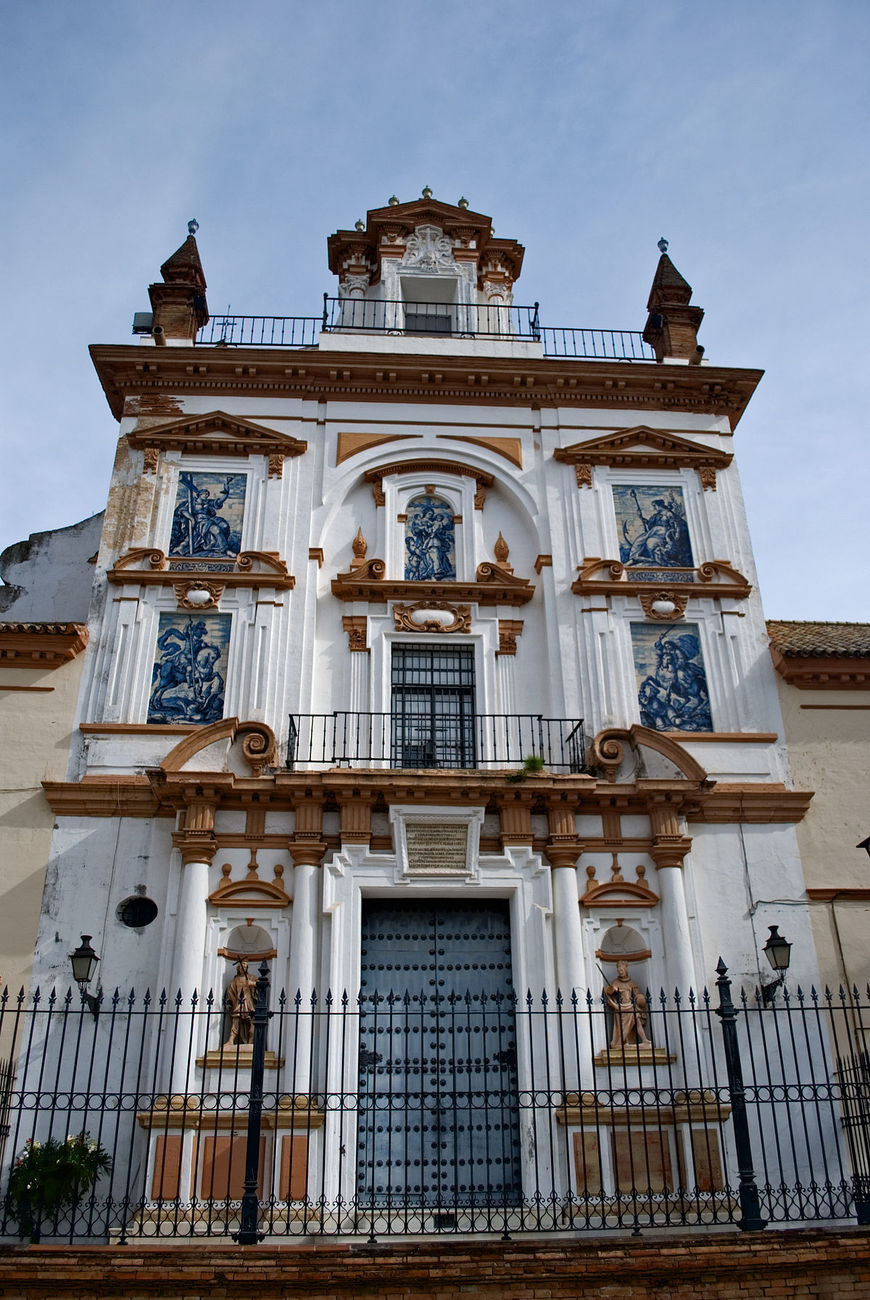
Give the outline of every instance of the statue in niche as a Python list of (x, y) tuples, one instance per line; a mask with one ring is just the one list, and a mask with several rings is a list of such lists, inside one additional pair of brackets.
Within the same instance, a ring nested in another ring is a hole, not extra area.
[(257, 979), (249, 974), (247, 961), (241, 958), (236, 965), (236, 974), (228, 987), (225, 995), (227, 1008), (231, 1016), (231, 1027), (229, 1036), (224, 1046), (228, 1047), (251, 1044), (253, 1037), (253, 1016), (256, 1005), (256, 995)]
[(651, 1046), (645, 1027), (648, 1019), (647, 1000), (640, 987), (629, 975), (627, 962), (620, 959), (617, 963), (617, 977), (603, 988), (605, 1000), (614, 1012), (613, 1030), (610, 1045), (611, 1050), (622, 1051), (629, 1045)]
[(451, 580), (456, 578), (455, 551), (455, 527), (450, 503), (429, 494), (410, 501), (407, 508), (405, 580), (413, 581)]

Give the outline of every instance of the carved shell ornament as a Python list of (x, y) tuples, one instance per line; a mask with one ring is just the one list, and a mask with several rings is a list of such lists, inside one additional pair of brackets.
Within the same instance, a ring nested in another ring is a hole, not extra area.
[(457, 605), (444, 601), (421, 601), (410, 604), (397, 604), (393, 606), (394, 625), (397, 631), (436, 633), (471, 632), (471, 606), (464, 604)]

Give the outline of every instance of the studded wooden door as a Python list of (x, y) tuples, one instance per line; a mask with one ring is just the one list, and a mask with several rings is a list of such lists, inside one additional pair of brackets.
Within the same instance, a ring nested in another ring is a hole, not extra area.
[(362, 1201), (385, 1206), (442, 1208), (518, 1204), (520, 1195), (515, 1024), (508, 903), (502, 901), (394, 903), (374, 899), (364, 906), (362, 932), (358, 1168), (358, 1195)]

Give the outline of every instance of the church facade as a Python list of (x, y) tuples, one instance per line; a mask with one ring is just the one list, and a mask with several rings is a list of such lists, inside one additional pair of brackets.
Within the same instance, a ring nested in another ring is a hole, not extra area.
[[(761, 374), (708, 363), (696, 338), (702, 314), (665, 250), (655, 272), (644, 333), (550, 330), (513, 298), (524, 248), (492, 233), (489, 217), (425, 196), (411, 203), (392, 202), (327, 242), (337, 291), (320, 318), (210, 318), (194, 234), (164, 265), (137, 342), (91, 348), (120, 435), (97, 563), (78, 719), (67, 779), (45, 783), (56, 821), (33, 978), (43, 987), (68, 982), (69, 952), (86, 933), (99, 953), (102, 988), (216, 999), (217, 1012), (192, 1027), (189, 1051), (162, 1057), (138, 1133), (151, 1202), (206, 1200), (216, 1178), (240, 1196), (242, 1123), (205, 1128), (202, 1098), (249, 1087), (251, 1000), (243, 984), (266, 961), (275, 1016), (267, 1044), (267, 1087), (294, 1118), (274, 1126), (266, 1187), (281, 1205), (325, 1194), (313, 1171), (343, 1166), (329, 1203), (362, 1193), (438, 1206), (459, 1165), (505, 1167), (497, 1192), (466, 1171), (462, 1195), (513, 1203), (543, 1159), (542, 1128), (529, 1140), (519, 1097), (528, 1092), (565, 1145), (547, 1156), (547, 1186), (609, 1194), (641, 1159), (655, 1188), (680, 1179), (715, 1195), (733, 1158), (725, 1111), (703, 1085), (703, 1047), (664, 1042), (646, 995), (661, 990), (662, 1007), (699, 1008), (723, 957), (737, 986), (754, 991), (770, 976), (763, 950), (771, 925), (788, 931), (794, 981), (818, 983), (811, 928), (800, 900), (804, 887), (795, 829), (811, 796), (792, 787), (733, 447), (735, 430)], [(427, 1159), (427, 1087), (485, 1093), (499, 1069), (500, 1115), (435, 1162)], [(373, 1006), (376, 1021), (341, 1031), (338, 1067), (314, 1009), (292, 1051), (276, 1027), (288, 1008), (333, 1005)], [(332, 1126), (325, 1091), (356, 1098), (370, 1069), (401, 1152), (393, 1161), (376, 1116)], [(667, 1071), (670, 1111), (654, 1142), (629, 1134), (635, 1113), (619, 1089), (653, 1084)], [(540, 1006), (575, 1007), (570, 1052), (535, 1065), (539, 1028), (515, 1027)], [(438, 1052), (442, 1006), (472, 1008), (463, 1054)], [(420, 1041), (397, 1052), (381, 1007), (418, 1008)], [(490, 1052), (486, 1007), (514, 1038)], [(587, 1107), (607, 1087), (609, 1118)], [(412, 1103), (408, 1072), (427, 1084)]]

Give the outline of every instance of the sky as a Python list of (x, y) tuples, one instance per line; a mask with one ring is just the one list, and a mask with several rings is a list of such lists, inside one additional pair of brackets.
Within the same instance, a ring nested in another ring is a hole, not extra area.
[(774, 618), (870, 621), (865, 522), (868, 474), (868, 273), (870, 5), (862, 0), (734, 0), (715, 5), (686, 0), (453, 0), (364, 0), (214, 0), (196, 6), (163, 0), (31, 0), (4, 6), (0, 82), (0, 235), (4, 252), (0, 330), (0, 549), (32, 533), (73, 523), (103, 507), (118, 433), (86, 351), (90, 343), (129, 343), (132, 313), (149, 307), (147, 289), (196, 216), (211, 312), (316, 316), (324, 291), (336, 292), (326, 264), (326, 237), (396, 195), (408, 202), (427, 185), (448, 203), (461, 196), (527, 249), (516, 302), (540, 301), (543, 324), (642, 329), (661, 236), (706, 314), (699, 336), (711, 363), (765, 369), (765, 376), (736, 432), (735, 443), (766, 614)]

